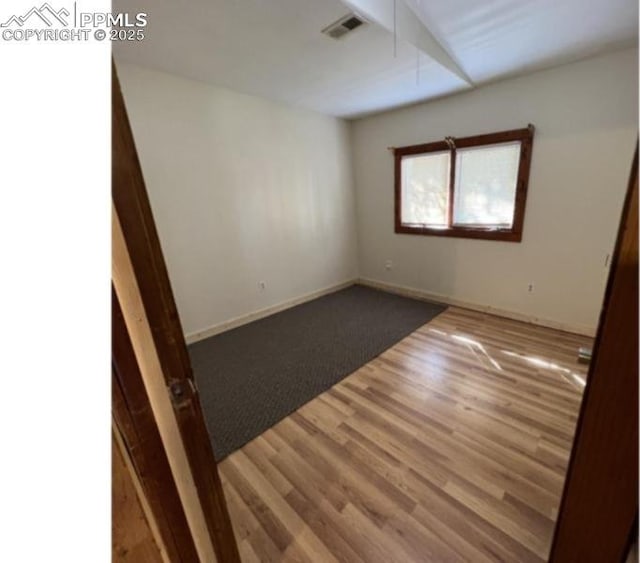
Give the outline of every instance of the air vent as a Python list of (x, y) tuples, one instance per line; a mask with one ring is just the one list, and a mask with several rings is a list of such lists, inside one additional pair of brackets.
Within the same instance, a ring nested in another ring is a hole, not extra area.
[(367, 23), (361, 16), (351, 13), (330, 25), (321, 31), (325, 34), (334, 39), (339, 39), (358, 28)]

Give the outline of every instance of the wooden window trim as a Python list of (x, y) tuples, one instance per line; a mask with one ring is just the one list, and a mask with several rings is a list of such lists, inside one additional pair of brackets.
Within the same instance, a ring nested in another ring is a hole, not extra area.
[[(395, 148), (394, 152), (395, 232), (399, 234), (417, 234), (421, 235), (478, 239), (513, 242), (520, 242), (522, 238), (534, 132), (533, 124), (525, 128), (459, 138)], [(511, 142), (519, 141), (521, 145), (515, 200), (514, 218), (512, 228), (504, 229), (453, 225), (453, 209), (455, 181), (456, 149)], [(404, 156), (450, 151), (450, 167), (448, 221), (449, 226), (444, 228), (427, 227), (422, 225), (411, 225), (402, 223), (401, 212), (402, 185), (401, 178), (401, 161)]]

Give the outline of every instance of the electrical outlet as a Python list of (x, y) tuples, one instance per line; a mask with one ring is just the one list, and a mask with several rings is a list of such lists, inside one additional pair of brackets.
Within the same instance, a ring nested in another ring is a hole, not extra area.
[(264, 281), (260, 281), (259, 284), (258, 284), (261, 291), (264, 291), (266, 287), (266, 283)]
[(392, 270), (393, 266), (393, 264), (391, 260), (387, 260), (385, 263), (385, 269), (388, 271)]
[(533, 282), (532, 282), (528, 284), (528, 291), (529, 293), (533, 293), (534, 291), (534, 286)]

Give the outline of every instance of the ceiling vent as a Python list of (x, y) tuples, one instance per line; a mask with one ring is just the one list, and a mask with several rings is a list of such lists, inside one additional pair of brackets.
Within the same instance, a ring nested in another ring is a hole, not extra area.
[(334, 39), (339, 39), (358, 28), (367, 23), (361, 16), (352, 13), (335, 22), (322, 30), (322, 33)]

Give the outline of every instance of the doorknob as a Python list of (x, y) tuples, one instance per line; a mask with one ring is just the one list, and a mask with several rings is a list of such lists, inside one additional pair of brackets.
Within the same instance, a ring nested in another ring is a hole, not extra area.
[(173, 381), (168, 387), (172, 403), (175, 409), (179, 409), (188, 405), (197, 392), (194, 381), (187, 377), (186, 379)]

